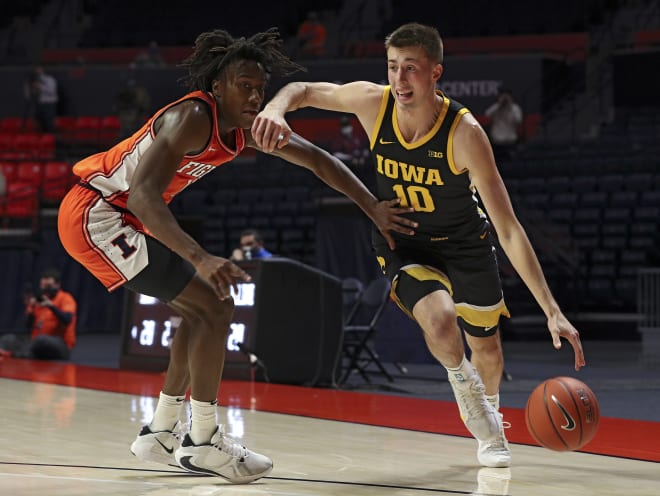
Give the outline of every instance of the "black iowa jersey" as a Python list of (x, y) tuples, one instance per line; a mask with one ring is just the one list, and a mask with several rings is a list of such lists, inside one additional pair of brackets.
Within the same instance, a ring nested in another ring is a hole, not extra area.
[(370, 144), (376, 171), (376, 195), (380, 200), (401, 199), (401, 206), (412, 206), (416, 212), (404, 216), (419, 223), (415, 236), (435, 238), (439, 240), (444, 238), (451, 239), (485, 231), (486, 218), (479, 206), (467, 171), (458, 172), (453, 161), (452, 138), (461, 116), (469, 110), (438, 91), (443, 100), (441, 112), (433, 128), (421, 139), (412, 143), (406, 143), (397, 126), (395, 101), (391, 93), (390, 86), (386, 86)]

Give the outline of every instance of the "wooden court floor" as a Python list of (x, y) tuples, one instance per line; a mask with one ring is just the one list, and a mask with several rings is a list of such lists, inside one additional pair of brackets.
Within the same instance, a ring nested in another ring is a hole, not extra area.
[(8, 359), (0, 361), (1, 418), (0, 443), (0, 495), (15, 496), (114, 496), (349, 495), (508, 495), (525, 496), (660, 495), (660, 423), (609, 418), (603, 418), (597, 437), (580, 452), (558, 453), (534, 445), (525, 427), (521, 409), (502, 409), (512, 426), (507, 432), (514, 460), (511, 469), (480, 469), (476, 459), (476, 442), (468, 437), (453, 403), (386, 395), (224, 380), (220, 393), (219, 417), (230, 435), (243, 440), (246, 445), (273, 458), (275, 467), (270, 476), (246, 486), (232, 486), (218, 478), (195, 475), (170, 467), (142, 463), (131, 455), (128, 448), (142, 424), (151, 418), (162, 379), (160, 374)]

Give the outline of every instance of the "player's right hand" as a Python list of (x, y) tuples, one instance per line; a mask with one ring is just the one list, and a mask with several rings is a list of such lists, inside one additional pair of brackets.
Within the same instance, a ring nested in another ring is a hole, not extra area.
[(292, 131), (285, 119), (279, 112), (269, 110), (265, 107), (257, 116), (252, 124), (251, 131), (253, 137), (258, 147), (268, 154), (276, 148), (280, 149), (287, 145), (292, 134)]
[(413, 207), (404, 207), (400, 205), (400, 199), (396, 198), (391, 200), (382, 200), (377, 203), (370, 215), (373, 221), (387, 242), (391, 250), (395, 250), (395, 243), (390, 233), (391, 231), (413, 236), (415, 233), (414, 229), (418, 227), (418, 223), (402, 216), (402, 214), (415, 212)]
[(207, 280), (215, 293), (220, 300), (225, 300), (231, 297), (231, 287), (236, 293), (238, 290), (238, 283), (243, 282), (248, 282), (252, 279), (245, 271), (229, 260), (221, 257), (213, 256), (209, 255), (196, 265), (196, 269), (200, 276)]

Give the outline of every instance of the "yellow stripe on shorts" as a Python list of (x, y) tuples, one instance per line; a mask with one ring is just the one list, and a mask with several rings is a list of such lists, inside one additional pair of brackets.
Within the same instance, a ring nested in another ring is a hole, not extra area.
[(457, 315), (461, 317), (468, 323), (474, 326), (488, 328), (495, 326), (499, 323), (500, 316), (510, 317), (509, 311), (503, 299), (501, 299), (497, 304), (489, 306), (478, 306), (465, 303), (456, 303)]

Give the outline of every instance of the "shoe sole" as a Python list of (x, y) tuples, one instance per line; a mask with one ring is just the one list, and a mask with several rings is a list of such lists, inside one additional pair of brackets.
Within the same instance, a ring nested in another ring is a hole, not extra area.
[(271, 467), (258, 475), (246, 476), (240, 479), (232, 479), (222, 474), (209, 469), (205, 469), (192, 464), (190, 461), (193, 457), (185, 455), (178, 460), (178, 466), (192, 473), (221, 477), (222, 478), (233, 484), (247, 484), (269, 475), (274, 467)]
[(160, 456), (150, 451), (150, 450), (145, 453), (135, 449), (132, 446), (129, 451), (137, 458), (142, 461), (154, 463), (180, 468), (173, 456), (168, 456), (164, 454)]

